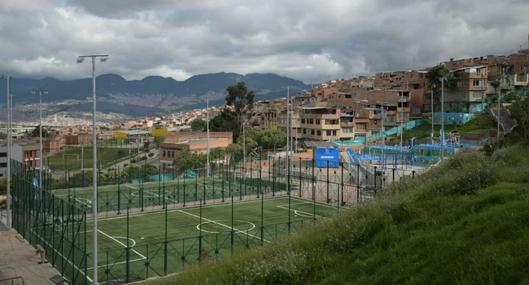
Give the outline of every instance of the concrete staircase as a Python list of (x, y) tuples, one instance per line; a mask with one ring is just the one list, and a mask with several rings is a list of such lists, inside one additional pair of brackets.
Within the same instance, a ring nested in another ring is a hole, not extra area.
[(494, 105), (489, 108), (489, 112), (496, 122), (499, 120), (500, 124), (500, 128), (503, 130), (504, 134), (509, 134), (507, 133), (513, 132), (512, 131), (516, 125), (514, 121), (511, 117), (509, 112), (505, 107), (501, 106), (500, 105), (500, 109), (499, 118), (498, 117), (498, 105)]

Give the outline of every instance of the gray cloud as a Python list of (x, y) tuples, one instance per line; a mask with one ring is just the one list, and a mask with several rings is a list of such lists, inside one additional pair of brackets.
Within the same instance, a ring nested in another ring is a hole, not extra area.
[(529, 2), (520, 0), (504, 1), (476, 0), (407, 0), (403, 1), (381, 0), (326, 0), (263, 1), (207, 0), (202, 1), (184, 0), (115, 0), (111, 1), (51, 0), (5, 0), (0, 3), (0, 71), (22, 76), (72, 78), (83, 77), (89, 74), (89, 66), (75, 64), (76, 55), (95, 52), (107, 52), (112, 56), (109, 62), (98, 66), (100, 73), (115, 72), (129, 78), (141, 78), (148, 75), (161, 75), (184, 79), (194, 74), (223, 71), (244, 73), (255, 72), (274, 72), (311, 82), (388, 70), (406, 69), (426, 66), (451, 58), (513, 52), (522, 44), (527, 47)]

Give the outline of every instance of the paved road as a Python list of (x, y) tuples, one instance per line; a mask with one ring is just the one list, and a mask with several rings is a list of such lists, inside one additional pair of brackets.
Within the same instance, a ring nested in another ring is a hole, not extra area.
[(35, 249), (31, 245), (21, 238), (17, 236), (17, 231), (7, 229), (0, 221), (0, 279), (2, 279), (19, 276), (23, 277), (27, 285), (32, 285), (53, 284), (48, 280), (55, 275), (60, 273), (48, 263), (46, 264), (37, 264), (40, 260), (39, 256), (35, 254)]

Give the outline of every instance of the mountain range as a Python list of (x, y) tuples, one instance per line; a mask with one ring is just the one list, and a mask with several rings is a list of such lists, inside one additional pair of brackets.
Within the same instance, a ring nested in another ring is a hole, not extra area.
[[(292, 94), (300, 90), (309, 90), (310, 86), (298, 80), (270, 73), (254, 73), (245, 75), (221, 72), (208, 74), (195, 75), (183, 81), (178, 81), (170, 77), (149, 76), (140, 80), (127, 80), (119, 75), (113, 74), (105, 74), (97, 77), (98, 112), (115, 113), (133, 117), (138, 117), (158, 114), (160, 115), (178, 111), (182, 111), (205, 107), (208, 95), (211, 107), (223, 105), (227, 87), (239, 81), (244, 81), (250, 90), (256, 91), (256, 100), (274, 99), (286, 96), (286, 86), (290, 86)], [(38, 98), (30, 92), (33, 90), (45, 90), (49, 92), (43, 96), (47, 114), (62, 112), (85, 112), (91, 110), (91, 78), (68, 80), (63, 80), (47, 77), (42, 79), (14, 78), (11, 83), (11, 92), (14, 96), (14, 104), (18, 106), (30, 106), (38, 103)], [(0, 85), (0, 94), (5, 94), (5, 80), (1, 80)], [(0, 103), (4, 104), (5, 98), (3, 99)]]

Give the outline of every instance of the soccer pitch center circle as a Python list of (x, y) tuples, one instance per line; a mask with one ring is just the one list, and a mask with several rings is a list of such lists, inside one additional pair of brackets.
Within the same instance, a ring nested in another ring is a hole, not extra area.
[[(220, 222), (225, 221), (227, 220), (211, 220), (209, 221), (208, 221), (197, 224), (196, 228), (199, 232), (200, 231), (208, 233), (215, 234), (221, 233), (217, 231), (211, 231), (203, 229), (204, 224), (205, 225), (212, 224), (217, 224), (223, 227), (227, 227), (231, 228), (231, 226)], [(247, 229), (237, 229), (234, 224), (233, 229), (238, 232), (247, 232), (253, 230), (256, 226), (255, 224), (248, 221), (240, 220), (234, 220), (234, 222), (238, 222), (238, 224), (245, 224), (249, 226)]]

